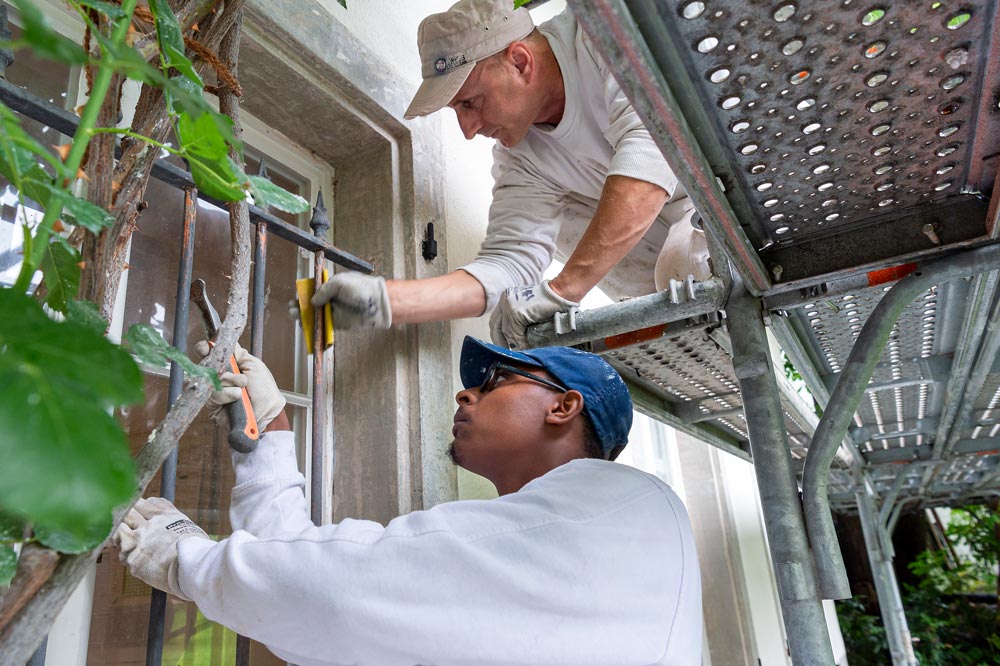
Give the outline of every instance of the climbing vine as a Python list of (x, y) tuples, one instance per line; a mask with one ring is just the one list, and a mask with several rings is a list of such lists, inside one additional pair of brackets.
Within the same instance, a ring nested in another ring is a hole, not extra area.
[[(22, 265), (13, 286), (0, 288), (0, 486), (0, 591), (16, 577), (31, 578), (27, 565), (38, 548), (69, 554), (89, 552), (108, 538), (115, 516), (148, 480), (150, 461), (139, 460), (139, 478), (123, 431), (112, 410), (144, 400), (139, 361), (160, 366), (174, 360), (194, 379), (219, 385), (215, 370), (193, 364), (146, 325), (133, 326), (119, 346), (104, 336), (124, 262), (119, 255), (135, 228), (152, 163), (162, 150), (185, 159), (198, 190), (245, 209), (246, 200), (292, 212), (307, 211), (308, 202), (263, 178), (246, 175), (242, 167), (241, 146), (232, 118), (214, 109), (205, 99), (204, 69), (215, 68), (218, 85), (228, 96), (239, 94), (238, 83), (213, 51), (238, 28), (242, 2), (229, 2), (220, 10), (217, 0), (188, 0), (175, 12), (166, 0), (149, 0), (147, 10), (135, 1), (67, 0), (86, 27), (85, 46), (66, 39), (52, 28), (32, 0), (13, 0), (22, 26), (19, 38), (0, 47), (31, 51), (35, 57), (85, 68), (90, 92), (71, 142), (51, 150), (25, 132), (18, 114), (0, 104), (0, 172), (16, 191), (22, 212), (30, 206), (42, 212), (39, 220), (19, 215), (23, 244)], [(121, 87), (127, 78), (144, 84), (132, 128), (115, 126)], [(24, 599), (11, 599), (14, 587), (0, 598), (0, 630), (15, 616)], [(16, 596), (30, 596), (39, 586), (28, 579)], [(175, 444), (186, 424), (177, 432), (169, 428)]]

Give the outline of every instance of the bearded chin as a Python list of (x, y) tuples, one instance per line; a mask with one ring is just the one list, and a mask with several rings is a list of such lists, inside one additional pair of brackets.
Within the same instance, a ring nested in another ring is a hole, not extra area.
[(461, 466), (460, 458), (456, 450), (454, 442), (453, 441), (448, 450), (448, 454), (452, 462), (457, 466)]

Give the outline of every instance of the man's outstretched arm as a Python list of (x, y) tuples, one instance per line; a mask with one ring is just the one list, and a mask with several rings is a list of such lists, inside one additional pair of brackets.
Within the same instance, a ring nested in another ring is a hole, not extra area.
[(387, 280), (380, 276), (367, 275), (357, 272), (342, 272), (335, 275), (320, 287), (312, 299), (313, 306), (319, 307), (328, 303), (332, 305), (334, 325), (336, 329), (365, 328), (388, 328), (393, 324), (429, 322), (479, 316), (486, 309), (486, 296), (481, 282), (463, 270), (457, 270), (445, 275), (415, 280)]
[(457, 270), (441, 276), (416, 280), (387, 280), (387, 287), (393, 323), (420, 323), (481, 316), (486, 308), (486, 298), (484, 288), (478, 280), (462, 270)]

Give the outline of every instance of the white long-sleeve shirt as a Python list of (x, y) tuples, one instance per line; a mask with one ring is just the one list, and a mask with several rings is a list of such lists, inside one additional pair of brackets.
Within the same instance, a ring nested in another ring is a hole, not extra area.
[(237, 480), (231, 503), (232, 536), (219, 542), (193, 538), (179, 542), (179, 585), (207, 617), (267, 645), (279, 657), (300, 665), (455, 666), (503, 665), (576, 666), (654, 665), (699, 666), (702, 640), (700, 578), (691, 528), (683, 505), (670, 488), (654, 477), (623, 465), (590, 459), (572, 461), (527, 484), (520, 491), (489, 501), (456, 501), (396, 518), (386, 526), (356, 519), (316, 528), (309, 522), (302, 475), (297, 471), (292, 433), (267, 433), (253, 454), (233, 454)]
[(549, 43), (561, 70), (565, 92), (565, 106), (562, 118), (556, 127), (532, 126), (521, 143), (511, 148), (495, 144), (493, 174), (495, 182), (487, 235), (474, 262), (460, 268), (479, 280), (486, 292), (488, 311), (495, 305), (504, 288), (538, 282), (554, 256), (565, 262), (593, 218), (607, 177), (615, 174), (658, 184), (671, 198), (647, 233), (599, 285), (614, 298), (654, 293), (654, 267), (670, 227), (694, 208), (609, 69), (568, 10), (539, 27)]

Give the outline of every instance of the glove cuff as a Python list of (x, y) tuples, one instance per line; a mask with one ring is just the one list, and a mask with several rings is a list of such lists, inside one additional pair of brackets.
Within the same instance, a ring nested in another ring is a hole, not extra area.
[(379, 288), (379, 298), (380, 306), (375, 324), (375, 328), (389, 329), (392, 324), (392, 314), (387, 285), (385, 278), (381, 276), (377, 276)]
[(550, 280), (545, 280), (540, 284), (541, 288), (548, 298), (557, 303), (567, 310), (573, 307), (579, 307), (580, 303), (565, 298), (555, 292), (550, 286)]

